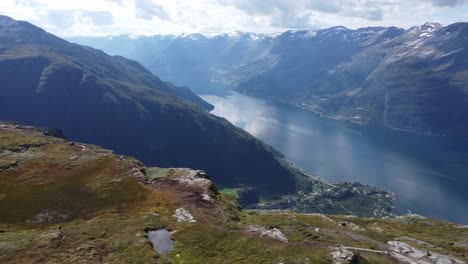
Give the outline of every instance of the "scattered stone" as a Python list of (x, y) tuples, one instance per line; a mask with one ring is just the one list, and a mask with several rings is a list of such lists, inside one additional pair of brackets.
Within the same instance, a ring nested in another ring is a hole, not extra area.
[[(386, 244), (390, 245), (391, 255), (395, 258), (404, 263), (417, 264), (429, 264), (433, 263), (438, 264), (449, 264), (453, 263), (462, 264), (466, 264), (466, 262), (453, 257), (449, 255), (446, 255), (431, 251), (424, 251), (414, 247), (404, 242), (398, 241), (390, 241)], [(429, 243), (423, 242), (427, 245)]]
[(262, 237), (267, 237), (286, 243), (288, 243), (288, 239), (287, 238), (279, 229), (275, 228), (266, 229), (266, 228), (259, 226), (251, 226), (250, 225), (249, 230), (251, 233), (260, 233), (258, 234)]
[(198, 178), (209, 179), (208, 175), (203, 171), (196, 171), (196, 175), (195, 173), (194, 178)]
[(271, 238), (274, 239), (287, 243), (288, 241), (288, 240), (284, 234), (278, 229), (276, 228), (271, 229), (267, 230), (262, 233), (262, 236), (266, 236)]
[(201, 194), (202, 198), (202, 199), (207, 201), (211, 202), (214, 200), (207, 194)]
[(64, 220), (68, 219), (71, 215), (64, 214), (57, 212), (58, 211), (44, 209), (36, 215), (35, 215), (34, 219), (25, 221), (30, 224), (32, 224), (45, 223), (60, 220)]
[(15, 160), (13, 161), (9, 161), (0, 163), (0, 171), (2, 171), (17, 167), (18, 166), (18, 162)]
[(183, 169), (176, 169), (174, 174), (180, 175), (172, 178), (174, 180), (188, 187), (189, 187), (193, 190), (197, 190), (198, 193), (200, 193), (202, 199), (206, 201), (212, 201), (214, 196), (217, 192), (216, 188), (205, 172), (199, 170)]
[(182, 222), (195, 223), (196, 221), (194, 218), (186, 209), (182, 208), (178, 208), (177, 210), (176, 208), (175, 214), (172, 216), (177, 219), (177, 222)]
[(355, 258), (354, 254), (350, 251), (344, 248), (340, 247), (336, 247), (335, 249), (334, 247), (330, 253), (331, 254), (333, 259), (333, 263), (338, 264), (345, 264), (352, 263)]
[(398, 241), (399, 241), (403, 240), (410, 241), (422, 246), (435, 249), (441, 249), (441, 248), (427, 242), (418, 240), (410, 237), (403, 236), (398, 239)]
[(376, 225), (373, 225), (369, 227), (371, 230), (381, 233), (385, 232), (384, 231), (383, 229)]
[(89, 151), (89, 148), (84, 145), (78, 144), (78, 145), (81, 149), (83, 151)]
[(365, 229), (360, 226), (357, 225), (351, 222), (349, 222), (347, 223), (348, 227), (349, 227), (354, 231), (365, 231)]
[[(459, 242), (455, 242), (453, 246), (456, 247), (468, 248), (468, 241), (463, 241)], [(1, 199), (1, 193), (0, 195), (0, 201)]]
[[(144, 165), (139, 162), (135, 162), (132, 164), (131, 171), (131, 176), (139, 179), (140, 183), (145, 184), (150, 184), (155, 180), (150, 180), (147, 176), (147, 172), (144, 166)], [(123, 156), (119, 156), (120, 160), (124, 161), (123, 160)]]
[(191, 186), (198, 187), (211, 186), (212, 183), (208, 178), (204, 172), (200, 171), (196, 171), (187, 169), (187, 173), (176, 179), (178, 182), (183, 183), (187, 185), (193, 187)]
[(49, 238), (51, 242), (56, 242), (62, 240), (64, 237), (59, 229), (53, 229), (49, 231), (42, 235), (42, 237)]

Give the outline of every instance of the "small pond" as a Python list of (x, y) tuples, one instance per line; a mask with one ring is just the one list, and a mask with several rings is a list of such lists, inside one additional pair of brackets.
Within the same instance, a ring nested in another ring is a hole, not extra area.
[(159, 229), (161, 230), (156, 230), (148, 231), (148, 238), (151, 242), (155, 251), (159, 254), (162, 255), (162, 254), (166, 254), (172, 251), (174, 242), (171, 238), (171, 232), (165, 229)]

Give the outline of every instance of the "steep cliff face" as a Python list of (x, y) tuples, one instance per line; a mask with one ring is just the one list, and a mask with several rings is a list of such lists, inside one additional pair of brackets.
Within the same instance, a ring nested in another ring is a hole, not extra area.
[(244, 186), (254, 188), (268, 196), (295, 191), (297, 173), (283, 161), (282, 155), (225, 120), (207, 114), (211, 106), (185, 88), (180, 88), (162, 81), (136, 62), (119, 57), (111, 57), (98, 50), (70, 43), (54, 36), (28, 23), (15, 21), (6, 17), (0, 17), (0, 102), (0, 118), (21, 123), (62, 129), (69, 139), (101, 145), (121, 153), (137, 157), (147, 164), (168, 167), (191, 167), (203, 169), (216, 176), (215, 181), (228, 187)]
[[(99, 147), (49, 136), (52, 131), (0, 122), (0, 263), (33, 263), (40, 262), (63, 263), (253, 263), (331, 263), (431, 263), (466, 263), (468, 252), (466, 227), (416, 216), (380, 219), (316, 214), (300, 214), (287, 211), (243, 211), (232, 197), (218, 193), (217, 189), (204, 172), (198, 170), (170, 168), (148, 168), (134, 158), (118, 155)], [(153, 238), (151, 233), (160, 230), (171, 232), (166, 240)], [(165, 251), (158, 251), (163, 246)]]
[(16, 73), (21, 74), (25, 80), (17, 80), (11, 77), (8, 84), (16, 89), (23, 89), (34, 86), (38, 93), (48, 89), (65, 89), (72, 90), (81, 85), (87, 78), (103, 80), (111, 79), (116, 81), (134, 85), (146, 86), (170, 96), (177, 96), (188, 103), (192, 103), (209, 111), (213, 107), (187, 89), (164, 83), (138, 63), (119, 56), (109, 56), (102, 51), (70, 43), (46, 32), (39, 28), (26, 22), (18, 21), (0, 15), (0, 43), (2, 50), (0, 57), (2, 61), (2, 73), (5, 79), (9, 75), (14, 78)]

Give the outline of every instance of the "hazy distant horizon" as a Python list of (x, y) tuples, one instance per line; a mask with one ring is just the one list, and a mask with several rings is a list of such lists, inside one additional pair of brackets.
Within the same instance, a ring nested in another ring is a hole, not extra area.
[(0, 13), (18, 20), (28, 21), (62, 37), (91, 36), (147, 35), (179, 35), (185, 33), (219, 34), (237, 31), (269, 34), (283, 32), (289, 30), (315, 30), (337, 26), (344, 26), (351, 29), (373, 26), (394, 26), (404, 28), (421, 25), (428, 21), (446, 24), (468, 21), (468, 0), (434, 0), (430, 1), (418, 0), (362, 0), (356, 1), (334, 0), (327, 1), (309, 0), (292, 0), (288, 1), (274, 0), (269, 1), (259, 0), (189, 0), (170, 1), (150, 0), (83, 0), (79, 1), (39, 0), (1, 0), (0, 5)]
[[(238, 30), (234, 31), (229, 31), (212, 33), (194, 32), (183, 32), (178, 34), (174, 33), (158, 33), (145, 35), (143, 34), (125, 34), (90, 36), (78, 36), (80, 35), (64, 37), (68, 39), (77, 38), (106, 38), (123, 37), (127, 37), (137, 39), (141, 37), (166, 36), (188, 36), (198, 34), (200, 34), (206, 37), (212, 37), (239, 33), (244, 34), (260, 35), (269, 36), (277, 36), (289, 31), (293, 32), (298, 31), (316, 31), (325, 30), (338, 27), (344, 27), (351, 30), (356, 30), (368, 28), (387, 27), (395, 27), (403, 29), (408, 30), (413, 27), (422, 26), (427, 23), (438, 23), (442, 26), (447, 26), (454, 23), (447, 24), (443, 24), (436, 21), (431, 21), (423, 24), (406, 27), (399, 27), (391, 25), (387, 26), (376, 26), (370, 25), (365, 27), (349, 28), (341, 25), (337, 25), (333, 26), (316, 29), (309, 28), (295, 29), (285, 29), (281, 31), (273, 32), (269, 33), (246, 31), (242, 31)], [(468, 23), (462, 21), (461, 23)], [(453, 22), (455, 23), (459, 23), (461, 22)]]

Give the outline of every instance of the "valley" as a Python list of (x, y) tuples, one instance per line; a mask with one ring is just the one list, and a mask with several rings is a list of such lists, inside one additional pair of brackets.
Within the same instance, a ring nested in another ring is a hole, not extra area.
[(70, 39), (79, 43), (104, 49), (112, 54), (125, 55), (140, 61), (152, 71), (180, 85), (188, 85), (206, 100), (215, 106), (214, 114), (224, 118), (284, 153), (295, 165), (327, 180), (359, 182), (379, 187), (397, 194), (397, 209), (400, 214), (417, 213), (467, 224), (466, 201), (468, 148), (466, 139), (468, 119), (468, 96), (466, 86), (466, 47), (467, 23), (444, 24), (426, 23), (406, 29), (395, 27), (369, 27), (354, 29), (339, 26), (317, 30), (293, 30), (275, 34), (262, 34), (243, 32), (214, 35), (192, 34), (143, 36), (83, 37)]
[(391, 216), (395, 214), (394, 197), (386, 191), (358, 183), (337, 183), (333, 185), (294, 166), (281, 153), (224, 119), (207, 113), (214, 107), (186, 88), (162, 81), (138, 63), (119, 56), (110, 56), (99, 50), (65, 41), (27, 22), (19, 21), (0, 15), (0, 82), (4, 83), (0, 90), (0, 120), (16, 122), (20, 125), (31, 125), (60, 130), (68, 139), (109, 148), (122, 155), (134, 156), (149, 166), (169, 167), (187, 167), (201, 169), (214, 176), (213, 181), (224, 188), (239, 189), (239, 203), (250, 208), (283, 209), (310, 212), (352, 214), (360, 216)]
[(396, 208), (400, 214), (415, 213), (423, 215), (468, 224), (468, 215), (466, 209), (468, 182), (465, 176), (468, 172), (468, 140), (374, 127), (367, 127), (324, 118), (312, 113), (291, 107), (236, 93), (226, 96), (207, 95), (201, 96), (214, 106), (213, 114), (223, 117), (279, 150), (297, 166), (331, 181), (359, 182), (397, 193)]
[[(15, 6), (42, 10), (29, 12), (31, 20), (54, 33), (64, 23), (68, 33), (55, 35), (32, 23), (0, 15), (0, 263), (326, 263), (343, 264), (388, 263), (417, 264), (464, 264), (468, 262), (468, 137), (468, 23), (453, 21), (449, 24), (427, 23), (405, 29), (393, 26), (363, 27), (307, 27), (284, 25), (277, 27), (276, 22), (290, 20), (283, 12), (293, 2), (259, 4), (241, 11), (253, 2), (209, 1), (205, 5), (221, 4), (226, 14), (235, 10), (254, 19), (255, 27), (271, 24), (258, 32), (218, 30), (214, 22), (205, 33), (188, 33), (187, 21), (177, 20), (184, 33), (141, 35), (137, 32), (158, 32), (159, 26), (176, 33), (169, 20), (186, 15), (176, 2), (168, 15), (169, 1), (96, 1), (96, 9), (106, 7), (109, 11), (84, 12), (85, 5), (77, 2), (52, 16), (50, 8), (58, 3), (35, 1), (0, 2), (0, 7)], [(350, 14), (340, 8), (307, 3), (325, 13)], [(377, 13), (371, 17), (357, 16), (377, 23), (385, 18)], [(456, 6), (461, 3), (431, 3), (434, 8)], [(299, 19), (312, 23), (310, 10)], [(127, 24), (122, 35), (114, 26)], [(283, 16), (265, 20), (268, 13)], [(71, 37), (68, 31), (78, 33), (79, 37)], [(225, 15), (215, 14), (225, 23)]]
[(122, 55), (139, 61), (154, 73), (179, 85), (188, 86), (200, 94), (231, 90), (312, 111), (328, 117), (355, 123), (461, 137), (466, 137), (468, 129), (467, 57), (467, 45), (468, 23), (455, 23), (448, 25), (427, 23), (406, 29), (395, 27), (370, 27), (351, 29), (342, 26), (313, 30), (292, 30), (275, 34), (261, 34), (245, 32), (234, 32), (230, 34), (209, 35), (197, 34), (177, 35), (88, 37), (68, 38), (72, 41), (102, 49), (112, 54)]

